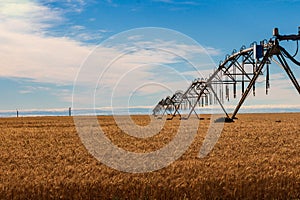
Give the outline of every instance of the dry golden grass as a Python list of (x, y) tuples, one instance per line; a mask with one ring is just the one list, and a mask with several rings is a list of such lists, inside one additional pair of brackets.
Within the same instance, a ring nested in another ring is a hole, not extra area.
[[(293, 114), (241, 114), (235, 123), (226, 124), (218, 142), (209, 156), (202, 159), (196, 158), (206, 133), (209, 123), (208, 116), (204, 116), (205, 120), (199, 120), (200, 128), (194, 141), (186, 153), (178, 160), (166, 168), (153, 172), (141, 174), (129, 174), (112, 169), (100, 163), (88, 153), (78, 137), (72, 118), (66, 117), (0, 118), (0, 199), (142, 199), (282, 199), (300, 199), (300, 113)], [(145, 139), (136, 139), (123, 133), (116, 125), (112, 117), (99, 117), (100, 123), (110, 139), (117, 145), (130, 151), (143, 152), (152, 151), (161, 147), (170, 142), (176, 133), (179, 120), (167, 121), (161, 132), (153, 137)], [(150, 121), (149, 116), (133, 116), (132, 118), (138, 125), (147, 125)]]

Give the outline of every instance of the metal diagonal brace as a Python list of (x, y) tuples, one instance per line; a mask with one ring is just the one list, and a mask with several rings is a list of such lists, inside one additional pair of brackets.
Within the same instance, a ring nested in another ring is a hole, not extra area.
[(241, 107), (252, 88), (260, 74), (264, 66), (268, 60), (271, 55), (271, 51), (272, 52), (274, 47), (273, 47), (269, 49), (268, 49), (262, 61), (256, 71), (254, 76), (253, 76), (251, 81), (250, 82), (243, 95), (234, 111), (232, 115), (231, 119), (234, 119), (240, 108)]
[(281, 64), (281, 65), (284, 69), (294, 85), (300, 95), (300, 88), (299, 83), (298, 83), (296, 78), (295, 77), (288, 64), (283, 56), (281, 52), (279, 52), (281, 53), (277, 55), (278, 59)]

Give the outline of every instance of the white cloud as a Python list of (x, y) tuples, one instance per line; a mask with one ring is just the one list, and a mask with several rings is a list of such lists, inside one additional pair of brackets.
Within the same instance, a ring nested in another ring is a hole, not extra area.
[(36, 87), (32, 86), (25, 86), (22, 88), (23, 89), (19, 91), (19, 93), (24, 94), (35, 93), (37, 91), (47, 91), (51, 90), (49, 87), (37, 86)]
[[(92, 88), (79, 91), (81, 94), (80, 100), (85, 101), (88, 99), (93, 99), (96, 89), (96, 102), (99, 102), (99, 106), (109, 106), (112, 99), (118, 101), (117, 105), (125, 105), (129, 99), (131, 94), (137, 94), (145, 97), (148, 95), (154, 95), (163, 91), (167, 88), (169, 92), (174, 92), (178, 89), (185, 89), (194, 78), (190, 76), (192, 74), (196, 77), (201, 77), (200, 69), (211, 69), (214, 64), (205, 49), (189, 38), (184, 38), (177, 33), (171, 37), (172, 34), (166, 34), (165, 30), (157, 29), (156, 36), (164, 35), (168, 38), (163, 38), (159, 40), (154, 38), (150, 32), (155, 30), (145, 29), (143, 30), (133, 30), (129, 33), (123, 33), (112, 38), (102, 44), (101, 46), (94, 50), (93, 54), (86, 60), (80, 73), (77, 83), (83, 83)], [(209, 49), (214, 52), (219, 52), (213, 48)], [(141, 31), (143, 34), (134, 34)], [(140, 87), (146, 84), (148, 87)], [(147, 39), (147, 34), (151, 37)], [(155, 87), (150, 87), (151, 83)], [(161, 87), (156, 87), (157, 85), (161, 85)]]
[[(63, 19), (62, 13), (32, 1), (17, 1), (13, 5), (18, 4), (18, 12), (14, 13), (10, 11), (12, 4), (1, 9), (1, 13), (2, 22), (0, 25), (0, 56), (2, 59), (1, 77), (26, 78), (36, 82), (64, 85), (72, 85), (81, 64), (94, 47), (66, 37), (55, 37), (46, 35), (45, 33), (49, 27), (56, 23), (60, 23)], [(191, 55), (206, 53), (202, 50), (197, 50), (196, 45), (186, 45), (167, 40), (165, 41), (152, 41), (144, 42), (134, 41), (134, 46), (142, 49), (134, 52), (128, 52), (122, 57), (118, 57), (132, 46), (120, 45), (119, 43), (105, 46), (101, 46), (94, 52), (95, 56), (87, 60), (89, 67), (88, 71), (81, 71), (85, 77), (77, 82), (79, 85), (96, 86), (101, 73), (105, 72), (99, 83), (102, 90), (104, 87), (104, 94), (109, 94), (119, 82), (122, 83), (119, 88), (119, 92), (116, 98), (121, 98), (129, 94), (137, 85), (142, 84), (148, 81), (161, 81), (165, 84), (167, 80), (168, 87), (175, 90), (179, 87), (186, 87), (187, 81), (181, 77), (173, 78), (174, 74), (180, 75), (180, 72), (172, 70), (166, 73), (161, 73), (158, 65), (169, 65), (178, 62), (178, 56), (190, 58)], [(62, 91), (58, 88), (60, 92), (60, 98), (66, 101), (71, 101), (71, 91)], [(139, 91), (139, 94), (147, 95), (158, 91), (144, 88)], [(35, 88), (23, 88), (19, 92), (24, 94), (33, 92), (38, 90)], [(87, 29), (82, 26), (74, 25), (71, 29), (78, 31)], [(81, 33), (80, 37), (87, 40), (94, 36)], [(115, 62), (105, 71), (104, 71), (108, 64), (115, 59)], [(145, 49), (145, 45), (154, 48), (151, 50)], [(90, 96), (88, 95), (82, 99), (89, 100)], [(180, 70), (185, 70), (183, 65)], [(100, 30), (102, 33), (106, 30)], [(146, 64), (146, 67), (140, 67)]]
[[(196, 77), (207, 76), (212, 72), (214, 65), (212, 61), (207, 55), (220, 55), (220, 50), (213, 48), (199, 48), (196, 43), (181, 43), (173, 39), (141, 41), (143, 34), (133, 34), (125, 38), (133, 43), (127, 44), (120, 42), (99, 46), (92, 56), (86, 62), (90, 69), (81, 71), (83, 78), (77, 81), (80, 86), (97, 87), (96, 98), (101, 106), (111, 106), (107, 103), (113, 90), (118, 101), (127, 103), (127, 96), (135, 92), (139, 95), (153, 95), (160, 92), (166, 92), (165, 96), (172, 95), (166, 88), (168, 88), (174, 92), (179, 89), (184, 91)], [(94, 47), (78, 41), (89, 40), (101, 35), (105, 30), (100, 30), (98, 35), (87, 34), (84, 26), (75, 25), (71, 28), (77, 35), (72, 39), (65, 37), (56, 37), (45, 35), (46, 30), (56, 23), (60, 23), (64, 20), (62, 12), (34, 2), (26, 0), (14, 1), (5, 0), (0, 2), (0, 37), (1, 77), (27, 78), (37, 82), (67, 85), (72, 85), (81, 64)], [(263, 102), (270, 101), (281, 104), (287, 100), (290, 95), (296, 96), (287, 102), (296, 105), (299, 100), (296, 90), (287, 90), (286, 87), (291, 85), (290, 81), (282, 78), (282, 74), (271, 75), (271, 88), (269, 96), (263, 98)], [(60, 98), (66, 101), (71, 101), (71, 91), (58, 89)], [(83, 103), (95, 98), (91, 94), (85, 93), (83, 88), (81, 96)], [(24, 88), (18, 92), (25, 94), (37, 91), (43, 88)], [(264, 85), (258, 86), (258, 91), (264, 93)], [(196, 68), (188, 65), (185, 60), (191, 61)], [(166, 87), (150, 86), (154, 82)], [(76, 1), (80, 5), (84, 5), (85, 1)], [(139, 50), (130, 52), (132, 46)], [(149, 86), (138, 88), (144, 84), (150, 84)], [(103, 74), (97, 86), (101, 73)], [(111, 65), (105, 70), (109, 64)]]
[(88, 54), (90, 52), (90, 48), (82, 46), (78, 42), (63, 38), (48, 37), (31, 34), (27, 34), (17, 33), (9, 31), (5, 31), (5, 27), (0, 24), (0, 36), (4, 41), (0, 48), (0, 57), (3, 58), (2, 63), (3, 68), (0, 76), (7, 77), (30, 78), (38, 82), (59, 83), (64, 84), (66, 83), (71, 84), (82, 61)]
[(41, 32), (43, 29), (51, 27), (53, 23), (56, 23), (63, 20), (60, 12), (54, 9), (41, 5), (29, 0), (4, 0), (0, 2), (0, 8), (1, 24), (5, 26), (9, 30), (13, 31), (26, 32), (26, 33), (31, 32)]
[(109, 32), (105, 30), (89, 31), (86, 27), (82, 26), (80, 26), (76, 25), (71, 27), (71, 31), (65, 35), (69, 36), (67, 37), (73, 38), (73, 39), (78, 41), (87, 42), (91, 41), (97, 43), (103, 38), (103, 33)]
[(79, 25), (75, 25), (71, 27), (71, 29), (76, 30), (83, 30), (86, 28), (83, 26)]
[(28, 78), (38, 82), (43, 82), (63, 84), (69, 84), (73, 81), (79, 66), (83, 59), (87, 56), (90, 51), (91, 47), (85, 46), (71, 39), (60, 37), (51, 37), (44, 34), (44, 31), (55, 23), (59, 23), (63, 18), (60, 13), (52, 9), (32, 1), (25, 0), (17, 1), (5, 0), (0, 2), (0, 14), (1, 18), (0, 31), (0, 40), (2, 44), (0, 47), (0, 56), (2, 59), (2, 70), (0, 76), (7, 77)]

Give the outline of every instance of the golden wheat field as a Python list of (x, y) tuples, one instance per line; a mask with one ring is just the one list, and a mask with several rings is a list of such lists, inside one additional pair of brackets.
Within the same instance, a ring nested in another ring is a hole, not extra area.
[[(72, 117), (36, 117), (0, 118), (0, 199), (300, 199), (300, 113), (285, 113), (283, 114), (240, 114), (234, 123), (226, 123), (221, 136), (214, 148), (209, 155), (201, 159), (197, 156), (210, 122), (210, 115), (205, 115), (199, 122), (199, 129), (193, 143), (183, 156), (170, 165), (160, 170), (146, 173), (126, 173), (110, 168), (96, 160), (84, 147), (77, 133)], [(160, 133), (145, 139), (137, 139), (122, 132), (111, 116), (102, 116), (98, 118), (100, 125), (113, 143), (129, 151), (143, 152), (152, 151), (160, 148), (171, 141), (175, 134), (180, 121), (176, 119), (166, 122)], [(148, 124), (150, 120), (149, 116), (131, 116), (138, 125), (144, 126)]]

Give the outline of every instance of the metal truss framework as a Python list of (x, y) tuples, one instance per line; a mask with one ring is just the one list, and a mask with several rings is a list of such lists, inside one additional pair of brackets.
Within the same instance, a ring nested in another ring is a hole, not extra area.
[[(231, 122), (235, 119), (238, 112), (252, 90), (254, 96), (256, 94), (255, 85), (258, 77), (265, 74), (266, 78), (266, 95), (270, 87), (269, 79), (270, 75), (269, 70), (269, 66), (272, 60), (273, 61), (283, 68), (300, 95), (300, 86), (289, 65), (286, 59), (287, 58), (295, 64), (300, 66), (300, 62), (288, 53), (284, 48), (279, 45), (280, 41), (285, 40), (291, 40), (296, 41), (300, 40), (300, 28), (299, 26), (298, 35), (279, 35), (277, 27), (274, 29), (273, 34), (274, 37), (268, 41), (265, 40), (260, 42), (260, 44), (254, 43), (248, 48), (243, 45), (239, 51), (233, 50), (232, 54), (226, 56), (224, 61), (220, 63), (216, 70), (206, 79), (195, 79), (185, 92), (181, 91), (177, 91), (172, 97), (169, 96), (159, 102), (153, 110), (153, 114), (159, 118), (165, 115), (171, 115), (171, 119), (178, 114), (183, 119), (188, 119), (193, 112), (199, 118), (195, 108), (198, 106), (202, 107), (213, 104), (219, 104), (226, 115), (225, 121)], [(241, 88), (242, 95), (231, 116), (227, 112), (223, 105), (224, 99), (230, 100), (229, 90), (232, 86), (233, 93), (233, 97), (237, 98), (237, 88)], [(188, 114), (184, 118), (180, 112), (182, 110), (186, 110)]]

